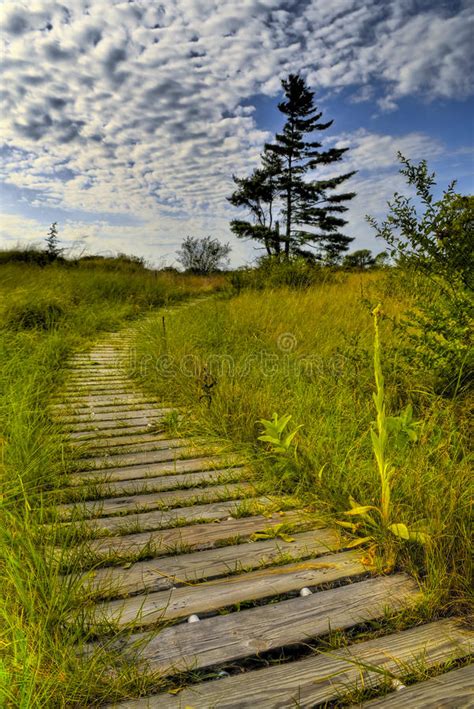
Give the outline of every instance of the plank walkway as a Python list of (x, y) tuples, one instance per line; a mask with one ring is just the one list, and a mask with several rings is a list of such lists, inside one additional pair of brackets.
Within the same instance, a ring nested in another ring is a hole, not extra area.
[[(129, 343), (126, 332), (108, 336), (90, 351), (71, 358), (66, 385), (50, 406), (76, 455), (76, 468), (68, 477), (68, 485), (59, 492), (57, 508), (62, 528), (78, 525), (87, 536), (88, 555), (82, 557), (82, 584), (93, 599), (88, 621), (98, 638), (87, 652), (104, 642), (117, 646), (126, 662), (134, 662), (141, 671), (157, 673), (183, 690), (127, 700), (113, 706), (125, 708), (193, 709), (315, 707), (335, 703), (349, 688), (377, 688), (388, 677), (404, 676), (411, 666), (437, 667), (472, 653), (473, 632), (459, 619), (447, 619), (367, 640), (357, 635), (357, 629), (417, 603), (420, 596), (416, 583), (403, 573), (371, 578), (361, 561), (361, 551), (348, 549), (338, 531), (320, 526), (302, 509), (279, 510), (277, 500), (260, 495), (252, 483), (251, 471), (245, 461), (204, 441), (172, 437), (166, 433), (166, 416), (175, 409), (138, 390), (123, 365)], [(374, 701), (366, 706), (455, 707), (472, 706), (472, 667), (452, 671)], [(343, 648), (331, 649), (328, 640), (334, 632), (347, 630), (355, 639)], [(74, 561), (74, 545), (62, 551), (63, 559)], [(282, 525), (290, 526), (291, 536), (281, 535)]]

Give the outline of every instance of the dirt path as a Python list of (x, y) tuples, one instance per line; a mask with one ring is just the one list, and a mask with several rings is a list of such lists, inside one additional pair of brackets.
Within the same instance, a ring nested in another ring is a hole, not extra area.
[[(97, 596), (90, 618), (98, 633), (114, 631), (124, 657), (138, 663), (144, 672), (159, 671), (165, 677), (178, 678), (182, 691), (129, 700), (115, 706), (194, 709), (304, 707), (325, 706), (353, 687), (375, 687), (404, 672), (412, 663), (423, 662), (427, 668), (468, 654), (473, 635), (454, 619), (446, 619), (375, 639), (356, 641), (340, 649), (321, 653), (322, 642), (333, 630), (350, 630), (414, 603), (420, 594), (414, 581), (404, 574), (370, 578), (356, 550), (345, 550), (338, 531), (317, 527), (303, 510), (276, 511), (275, 501), (258, 495), (253, 486), (248, 466), (233, 455), (225, 454), (203, 441), (175, 438), (166, 434), (166, 417), (173, 408), (138, 390), (124, 366), (129, 344), (126, 333), (107, 336), (87, 354), (78, 354), (71, 360), (68, 381), (53, 410), (71, 444), (81, 451), (80, 469), (69, 476), (70, 501), (58, 506), (65, 524), (80, 524), (90, 535), (90, 573), (85, 573), (84, 582)], [(410, 687), (390, 696), (390, 706), (410, 706)], [(450, 676), (460, 693), (460, 674), (446, 674), (440, 692), (449, 693)], [(278, 536), (282, 524), (297, 525), (289, 540)], [(425, 707), (422, 690), (416, 707)]]

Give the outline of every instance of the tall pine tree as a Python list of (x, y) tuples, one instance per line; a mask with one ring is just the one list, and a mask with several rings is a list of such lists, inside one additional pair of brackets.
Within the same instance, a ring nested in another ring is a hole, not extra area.
[[(355, 196), (354, 192), (333, 192), (354, 175), (355, 171), (324, 179), (311, 179), (318, 168), (340, 161), (348, 148), (331, 148), (323, 150), (320, 142), (311, 139), (312, 134), (328, 129), (334, 121), (320, 122), (322, 114), (314, 104), (314, 94), (299, 75), (290, 74), (288, 79), (282, 81), (285, 98), (277, 107), (287, 118), (282, 132), (276, 134), (274, 143), (266, 144), (262, 168), (255, 170), (250, 178), (234, 178), (238, 188), (230, 199), (232, 205), (249, 207), (254, 224), (235, 220), (231, 224), (232, 230), (239, 236), (264, 241), (268, 254), (301, 255), (307, 258), (324, 258), (330, 261), (337, 261), (353, 239), (340, 232), (347, 222), (341, 215), (348, 209), (344, 204)], [(280, 233), (275, 216), (282, 222), (283, 228)], [(271, 185), (270, 191), (262, 193), (262, 184), (267, 188)], [(271, 177), (268, 176), (268, 165), (272, 165)], [(264, 208), (265, 220), (262, 220), (262, 204)]]

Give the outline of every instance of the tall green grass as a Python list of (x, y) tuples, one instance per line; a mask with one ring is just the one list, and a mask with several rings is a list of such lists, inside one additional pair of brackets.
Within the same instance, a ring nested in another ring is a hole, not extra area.
[[(411, 304), (409, 296), (386, 284), (384, 274), (349, 275), (344, 281), (322, 284), (298, 291), (281, 288), (259, 292), (243, 291), (237, 297), (203, 302), (188, 310), (177, 310), (168, 324), (166, 338), (152, 318), (137, 331), (136, 373), (150, 390), (187, 406), (196, 431), (223, 437), (254, 452), (259, 478), (271, 492), (296, 493), (332, 520), (341, 519), (351, 497), (368, 505), (380, 505), (380, 478), (374, 462), (370, 430), (374, 417), (373, 325), (371, 312), (382, 296), (385, 316), (380, 323), (387, 414), (397, 414), (411, 404), (419, 424), (417, 442), (399, 436), (386, 451), (396, 472), (391, 482), (392, 521), (402, 520), (409, 528), (422, 522), (432, 541), (425, 547), (412, 540), (398, 545), (397, 564), (420, 576), (429, 594), (433, 613), (468, 604), (470, 577), (469, 503), (471, 484), (467, 447), (467, 401), (445, 399), (434, 394), (429, 385), (430, 378), (415, 378), (397, 337), (399, 319)], [(297, 456), (280, 462), (257, 440), (262, 431), (258, 421), (291, 413), (293, 424), (302, 426), (294, 440), (298, 443)]]
[(175, 302), (223, 287), (223, 278), (204, 279), (173, 274), (158, 274), (123, 266), (114, 273), (100, 266), (74, 269), (57, 263), (43, 268), (33, 265), (11, 264), (0, 265), (0, 472), (2, 485), (0, 503), (0, 625), (0, 694), (7, 706), (24, 708), (74, 706), (92, 706), (102, 699), (112, 700), (126, 695), (129, 681), (138, 686), (142, 680), (131, 672), (113, 676), (106, 670), (112, 659), (107, 651), (85, 663), (78, 658), (77, 649), (88, 637), (81, 620), (81, 588), (76, 580), (66, 584), (59, 574), (61, 561), (48, 552), (41, 525), (52, 499), (51, 492), (62, 486), (68, 462), (63, 440), (48, 415), (48, 397), (61, 383), (68, 354), (90, 343), (100, 331), (114, 331), (132, 318), (158, 305)]

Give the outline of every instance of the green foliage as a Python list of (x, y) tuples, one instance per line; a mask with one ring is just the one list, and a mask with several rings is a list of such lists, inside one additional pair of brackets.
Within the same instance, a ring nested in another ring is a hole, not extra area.
[(262, 435), (258, 436), (258, 440), (268, 443), (270, 445), (272, 452), (279, 454), (288, 454), (293, 443), (294, 438), (302, 426), (300, 425), (293, 429), (293, 431), (287, 432), (286, 430), (292, 416), (288, 414), (281, 417), (274, 413), (271, 420), (261, 419), (258, 422), (263, 426), (264, 432)]
[(266, 149), (262, 155), (262, 167), (257, 169), (247, 178), (232, 177), (237, 188), (228, 200), (233, 206), (246, 208), (250, 212), (253, 222), (235, 219), (231, 221), (230, 228), (238, 238), (247, 239), (252, 239), (263, 244), (268, 256), (280, 255), (282, 247), (279, 229), (279, 222), (274, 220), (274, 204), (277, 198), (278, 191), (277, 178), (282, 170), (282, 164), (280, 158)]
[(177, 259), (181, 264), (186, 272), (203, 275), (214, 273), (222, 269), (228, 264), (231, 248), (229, 244), (222, 244), (216, 239), (214, 239), (209, 236), (201, 238), (187, 236), (184, 240), (178, 253)]
[(282, 523), (258, 532), (253, 533), (251, 536), (251, 541), (258, 541), (272, 539), (281, 539), (286, 542), (293, 542), (294, 538), (289, 535), (286, 531), (286, 525)]
[(372, 256), (372, 252), (368, 249), (361, 249), (346, 255), (343, 260), (343, 267), (353, 269), (359, 270), (363, 270), (374, 265), (375, 261), (374, 257)]
[(403, 268), (420, 272), (428, 281), (419, 289), (415, 304), (404, 321), (407, 359), (415, 366), (430, 372), (437, 391), (457, 393), (461, 387), (468, 387), (472, 381), (472, 297), (474, 262), (472, 245), (474, 241), (474, 196), (464, 196), (454, 192), (455, 182), (451, 183), (440, 200), (435, 201), (433, 194), (435, 175), (428, 172), (426, 160), (414, 165), (399, 153), (399, 158), (404, 167), (400, 171), (414, 189), (424, 211), (420, 216), (411, 198), (396, 193), (389, 205), (390, 211), (385, 221), (380, 225), (371, 217), (367, 218), (379, 236), (390, 245), (392, 254)]
[(44, 330), (50, 330), (57, 326), (64, 313), (64, 306), (56, 296), (44, 294), (38, 295), (26, 292), (24, 292), (19, 295), (18, 299), (10, 300), (7, 304), (3, 314), (3, 326), (15, 330), (28, 330), (38, 328)]
[[(385, 460), (395, 472), (391, 479), (390, 524), (404, 524), (410, 532), (430, 531), (431, 544), (402, 543), (394, 532), (404, 534), (404, 527), (384, 528), (379, 522), (376, 535), (382, 548), (390, 543), (397, 550), (399, 567), (420, 576), (437, 609), (459, 611), (468, 600), (472, 568), (470, 530), (472, 475), (469, 459), (469, 419), (467, 399), (452, 400), (434, 395), (429, 387), (429, 373), (418, 369), (417, 377), (401, 355), (398, 322), (412, 303), (416, 287), (407, 288), (398, 268), (339, 276), (328, 269), (316, 269), (317, 273), (330, 273), (330, 279), (299, 290), (273, 285), (266, 290), (241, 289), (233, 298), (207, 300), (188, 308), (178, 308), (168, 317), (166, 346), (162, 339), (160, 318), (151, 318), (136, 335), (136, 355), (143, 385), (155, 395), (167, 397), (172, 390), (174, 401), (188, 412), (187, 418), (195, 433), (217, 437), (253, 455), (257, 482), (267, 494), (285, 493), (297, 495), (331, 521), (342, 519), (351, 525), (360, 521), (359, 517), (344, 516), (350, 496), (361, 505), (380, 506), (381, 483), (369, 433), (374, 416), (373, 385), (373, 323), (368, 304), (375, 307), (383, 290), (385, 316), (379, 323), (380, 337), (384, 344), (384, 395), (387, 441)], [(289, 412), (302, 427), (298, 433), (298, 455), (271, 454), (258, 439), (262, 428), (256, 423), (264, 411)], [(206, 365), (218, 380), (210, 408), (198, 403), (196, 376), (189, 372), (189, 359), (198, 373)], [(164, 355), (163, 367), (146, 366), (150, 359)], [(290, 348), (279, 347), (282, 334), (289, 334)]]
[(378, 237), (383, 238), (391, 248), (391, 255), (400, 259), (402, 264), (412, 266), (433, 277), (442, 279), (443, 286), (449, 289), (451, 284), (453, 298), (460, 284), (469, 288), (473, 287), (474, 257), (472, 247), (474, 239), (474, 196), (464, 196), (454, 192), (455, 182), (450, 184), (440, 200), (435, 201), (432, 188), (436, 185), (434, 173), (429, 173), (426, 161), (421, 161), (418, 165), (414, 165), (400, 153), (397, 154), (403, 166), (399, 172), (406, 177), (408, 185), (414, 188), (417, 197), (424, 211), (420, 216), (411, 198), (397, 193), (389, 204), (390, 212), (380, 226), (372, 216), (366, 218), (376, 231)]
[[(377, 541), (377, 535), (389, 531), (393, 536), (404, 540), (428, 543), (430, 535), (418, 528), (410, 528), (403, 522), (394, 522), (392, 504), (392, 484), (396, 471), (388, 456), (388, 447), (392, 436), (395, 440), (405, 436), (414, 443), (418, 440), (417, 430), (421, 424), (413, 420), (412, 407), (409, 403), (400, 416), (387, 416), (386, 409), (384, 379), (381, 362), (381, 348), (379, 328), (379, 320), (382, 314), (380, 305), (373, 310), (374, 326), (374, 360), (375, 390), (373, 397), (377, 415), (375, 425), (370, 431), (373, 452), (380, 482), (380, 505), (362, 505), (350, 497), (351, 508), (344, 513), (347, 516), (360, 518), (360, 523), (338, 523), (354, 532), (361, 530), (364, 535), (363, 542)], [(395, 555), (391, 544), (385, 540), (382, 552), (386, 561), (385, 568), (392, 568), (395, 562)]]
[[(336, 262), (340, 254), (347, 250), (347, 246), (353, 239), (341, 233), (340, 229), (347, 223), (341, 216), (348, 209), (344, 204), (356, 195), (352, 192), (333, 192), (355, 173), (351, 172), (327, 179), (307, 180), (304, 175), (340, 160), (348, 148), (332, 148), (322, 151), (322, 144), (314, 139), (314, 134), (326, 130), (332, 125), (332, 121), (321, 123), (322, 112), (314, 105), (314, 92), (310, 91), (302, 77), (291, 73), (282, 83), (285, 98), (277, 106), (286, 119), (282, 132), (276, 134), (274, 142), (266, 144), (263, 156), (263, 167), (255, 171), (250, 178), (234, 178), (238, 187), (230, 199), (232, 204), (249, 208), (255, 224), (236, 220), (231, 224), (232, 229), (239, 237), (252, 238), (264, 243), (268, 255), (283, 255), (286, 260), (293, 254), (309, 259), (324, 258), (331, 262)], [(280, 231), (275, 215), (279, 216), (285, 227)]]
[(59, 247), (58, 231), (57, 226), (57, 222), (53, 222), (49, 230), (48, 235), (46, 239), (46, 252), (50, 260), (53, 261), (59, 257), (62, 253), (63, 249)]
[(41, 266), (42, 267), (50, 264), (51, 260), (45, 250), (30, 246), (27, 248), (20, 248), (0, 250), (0, 266), (7, 264), (12, 264), (16, 263)]
[(82, 269), (97, 269), (101, 271), (128, 272), (142, 272), (146, 269), (145, 260), (141, 257), (119, 253), (117, 256), (111, 257), (96, 255), (87, 255), (71, 261), (71, 265), (78, 266)]
[(317, 264), (312, 264), (301, 257), (290, 257), (287, 261), (270, 258), (260, 258), (256, 268), (240, 269), (230, 273), (230, 282), (237, 291), (247, 288), (260, 290), (285, 286), (294, 289), (306, 289), (317, 284), (333, 282), (336, 277), (335, 273), (328, 268), (324, 268)]
[[(421, 368), (430, 373), (435, 390), (447, 394), (455, 394), (461, 391), (467, 392), (472, 386), (472, 375), (474, 368), (472, 341), (473, 322), (472, 317), (472, 295), (466, 291), (457, 293), (456, 303), (436, 287), (431, 286), (423, 289), (418, 297), (415, 308), (410, 309), (402, 323), (405, 346), (404, 353), (407, 360), (416, 368)], [(423, 290), (426, 294), (425, 300)]]
[(0, 694), (6, 706), (36, 709), (45, 707), (88, 706), (129, 697), (131, 682), (140, 692), (147, 680), (140, 673), (116, 672), (116, 656), (107, 648), (83, 659), (80, 652), (91, 636), (81, 612), (84, 602), (80, 573), (81, 551), (70, 566), (72, 574), (68, 579), (62, 576), (62, 560), (52, 549), (68, 543), (68, 537), (54, 531), (46, 544), (44, 523), (52, 520), (48, 509), (58, 501), (58, 491), (64, 488), (69, 452), (65, 450), (63, 437), (51, 421), (48, 413), (49, 397), (61, 383), (67, 358), (75, 349), (86, 346), (99, 331), (116, 329), (154, 303), (178, 301), (222, 286), (222, 278), (207, 279), (190, 276), (124, 271), (113, 273), (97, 265), (92, 268), (73, 267), (58, 260), (44, 268), (17, 260), (0, 264), (0, 484), (0, 573), (1, 577), (0, 624), (2, 628), (0, 670)]

